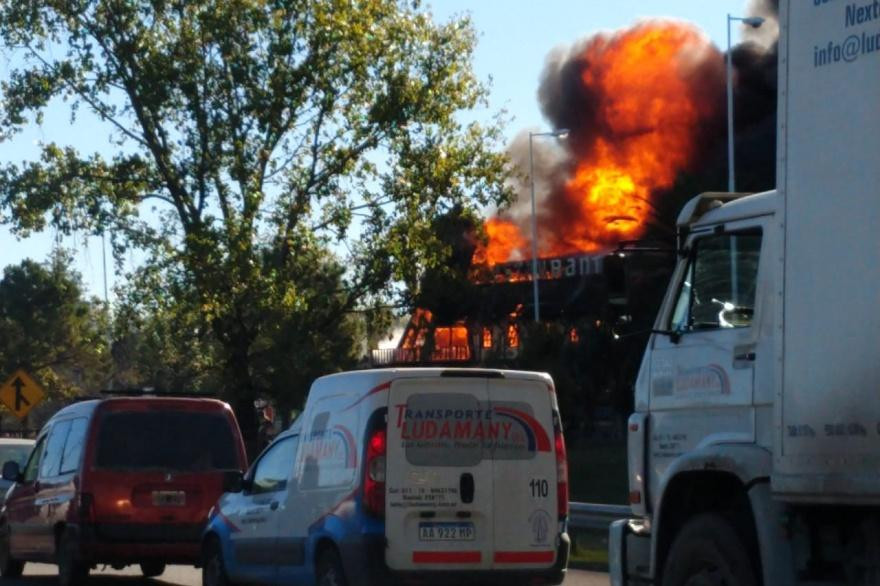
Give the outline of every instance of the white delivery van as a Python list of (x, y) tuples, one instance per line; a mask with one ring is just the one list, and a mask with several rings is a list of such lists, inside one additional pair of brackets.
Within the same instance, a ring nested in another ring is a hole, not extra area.
[(244, 477), (241, 491), (225, 494), (215, 509), (205, 536), (205, 586), (219, 586), (223, 581), (298, 584), (365, 584), (478, 582), (512, 584), (559, 584), (564, 579), (570, 547), (567, 533), (568, 491), (565, 449), (552, 379), (547, 374), (496, 370), (418, 368), (359, 371), (321, 377), (312, 385), (304, 412), (295, 424), (268, 447)]

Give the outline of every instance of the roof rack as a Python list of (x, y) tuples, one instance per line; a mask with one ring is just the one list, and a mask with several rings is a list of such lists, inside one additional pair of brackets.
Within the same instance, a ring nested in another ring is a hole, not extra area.
[(199, 397), (210, 398), (216, 397), (218, 393), (212, 392), (190, 391), (178, 391), (162, 390), (149, 387), (143, 388), (105, 389), (100, 391), (101, 395), (122, 396), (136, 397), (143, 396), (170, 397), (176, 397), (199, 398)]

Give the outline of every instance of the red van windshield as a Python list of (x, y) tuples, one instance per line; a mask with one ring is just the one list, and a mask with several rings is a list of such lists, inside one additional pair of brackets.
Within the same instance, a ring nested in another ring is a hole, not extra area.
[(232, 470), (240, 467), (237, 457), (238, 452), (229, 420), (224, 414), (184, 411), (157, 410), (153, 411), (111, 412), (104, 415), (100, 423), (95, 464), (98, 468), (111, 469), (168, 469), (180, 471)]

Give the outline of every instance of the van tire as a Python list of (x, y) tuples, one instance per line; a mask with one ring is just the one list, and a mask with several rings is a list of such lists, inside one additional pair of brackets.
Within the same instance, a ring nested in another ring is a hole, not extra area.
[(210, 538), (204, 548), (202, 567), (202, 586), (232, 586), (233, 583), (229, 580), (225, 567), (222, 553), (219, 542), (216, 538)]
[(755, 586), (759, 585), (747, 549), (737, 531), (723, 516), (711, 513), (700, 515), (687, 522), (674, 540), (664, 567), (662, 582), (662, 586)]
[(317, 564), (316, 580), (317, 586), (345, 586), (347, 585), (341, 559), (334, 549), (327, 549), (321, 554)]
[(157, 577), (163, 574), (166, 568), (166, 563), (152, 561), (150, 562), (144, 562), (139, 564), (142, 573), (144, 577), (151, 578)]
[(0, 531), (0, 578), (7, 579), (19, 578), (23, 573), (25, 562), (18, 560), (12, 558), (10, 548), (10, 538), (8, 524)]
[(84, 563), (79, 554), (76, 536), (72, 530), (68, 529), (63, 532), (57, 543), (56, 550), (56, 559), (58, 567), (58, 578), (59, 586), (80, 586), (87, 580), (90, 568), (88, 564)]

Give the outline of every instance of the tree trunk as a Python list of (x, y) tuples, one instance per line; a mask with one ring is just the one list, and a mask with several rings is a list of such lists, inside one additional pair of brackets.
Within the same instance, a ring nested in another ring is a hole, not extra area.
[(244, 336), (233, 336), (228, 344), (224, 344), (224, 350), (226, 354), (225, 381), (224, 396), (232, 407), (238, 421), (245, 444), (249, 461), (253, 461), (263, 446), (259, 445), (259, 430), (256, 411), (254, 403), (257, 398), (256, 390), (251, 379), (249, 353), (249, 344)]

